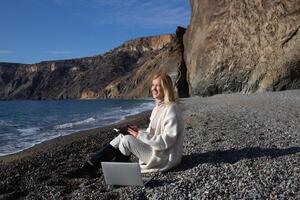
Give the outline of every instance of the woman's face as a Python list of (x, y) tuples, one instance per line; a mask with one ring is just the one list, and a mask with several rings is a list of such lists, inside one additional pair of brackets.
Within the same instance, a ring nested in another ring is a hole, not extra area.
[(162, 100), (164, 98), (164, 94), (161, 84), (161, 79), (159, 78), (157, 78), (153, 80), (152, 83), (151, 90), (153, 98), (157, 100)]

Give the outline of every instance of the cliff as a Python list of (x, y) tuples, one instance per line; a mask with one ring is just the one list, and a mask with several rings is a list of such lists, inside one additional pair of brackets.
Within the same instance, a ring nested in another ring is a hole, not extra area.
[(190, 24), (186, 29), (178, 27), (176, 34), (164, 35), (140, 38), (128, 41), (116, 48), (102, 55), (77, 59), (54, 61), (47, 61), (31, 65), (0, 63), (0, 99), (75, 99), (80, 98), (84, 99), (93, 98), (132, 98), (149, 96), (149, 88), (152, 76), (159, 71), (167, 71), (171, 76), (175, 85), (177, 96), (186, 97), (193, 95), (209, 96), (214, 94), (239, 92), (248, 93), (268, 91), (274, 91), (300, 88), (300, 5), (299, 0), (286, 1), (282, 0), (275, 1), (271, 0), (242, 1), (216, 0), (191, 0), (192, 14)]
[(183, 43), (182, 39), (185, 32), (185, 28), (178, 27), (176, 33), (176, 37), (173, 37), (172, 41), (164, 46), (160, 51), (155, 54), (148, 55), (140, 58), (136, 65), (140, 66), (131, 71), (132, 72), (114, 81), (107, 85), (105, 89), (107, 92), (109, 98), (125, 97), (130, 98), (144, 97), (150, 95), (150, 88), (152, 77), (157, 73), (163, 71), (168, 73), (171, 77), (175, 86), (177, 96), (182, 97), (188, 97), (189, 93), (188, 84), (186, 80), (186, 69), (185, 64), (183, 58)]
[[(170, 64), (177, 63), (181, 63), (180, 49), (176, 46), (177, 36), (171, 35), (164, 35), (140, 38), (126, 42), (119, 47), (112, 50), (102, 55), (77, 59), (53, 61), (45, 61), (40, 63), (27, 65), (23, 64), (0, 63), (0, 99), (76, 99), (130, 97), (134, 97), (147, 96), (149, 91), (144, 88), (133, 90), (137, 88), (137, 84), (148, 86), (145, 81), (149, 81), (149, 76), (163, 68), (162, 63), (157, 63), (165, 56)], [(177, 68), (175, 66), (172, 70), (176, 73)], [(168, 56), (173, 54), (175, 56)], [(135, 93), (142, 91), (142, 93)]]
[(192, 11), (191, 21), (184, 36), (184, 56), (188, 72), (188, 78), (192, 95), (212, 95), (217, 93), (232, 92), (243, 92), (248, 93), (266, 91), (271, 91), (300, 88), (300, 4), (299, 0), (287, 1), (260, 0), (252, 1), (242, 0), (238, 1), (222, 0), (190, 0)]

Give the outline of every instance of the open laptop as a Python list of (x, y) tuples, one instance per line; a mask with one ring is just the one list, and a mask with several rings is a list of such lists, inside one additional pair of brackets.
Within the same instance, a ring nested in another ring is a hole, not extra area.
[(138, 163), (120, 162), (103, 162), (101, 163), (105, 181), (107, 185), (116, 185), (139, 186), (143, 186), (148, 183), (151, 179), (152, 178), (142, 178), (140, 167)]

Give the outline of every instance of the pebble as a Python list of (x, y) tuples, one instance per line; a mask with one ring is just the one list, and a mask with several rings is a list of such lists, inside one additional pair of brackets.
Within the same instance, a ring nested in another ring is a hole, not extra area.
[[(51, 199), (51, 194), (62, 194), (57, 199), (147, 199), (151, 200), (168, 199), (277, 199), (300, 199), (300, 121), (299, 117), (300, 109), (300, 89), (280, 92), (262, 93), (248, 95), (236, 94), (217, 95), (205, 98), (195, 97), (184, 99), (183, 104), (185, 108), (184, 115), (186, 126), (185, 130), (184, 153), (181, 165), (167, 173), (151, 174), (156, 176), (146, 187), (121, 187), (107, 190), (103, 183), (103, 178), (98, 178), (93, 182), (78, 188), (82, 181), (89, 182), (83, 179), (72, 181), (68, 180), (60, 186), (45, 187), (38, 189), (28, 195), (23, 199)], [(5, 182), (1, 180), (0, 195), (10, 191), (4, 185), (12, 185), (15, 180), (7, 178)]]

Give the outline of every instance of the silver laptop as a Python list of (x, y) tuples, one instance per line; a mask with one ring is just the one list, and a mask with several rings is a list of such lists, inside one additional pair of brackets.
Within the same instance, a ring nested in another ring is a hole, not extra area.
[(152, 178), (142, 178), (140, 167), (138, 163), (120, 162), (103, 162), (101, 163), (105, 181), (107, 185), (118, 185), (143, 186), (148, 183), (151, 179)]

